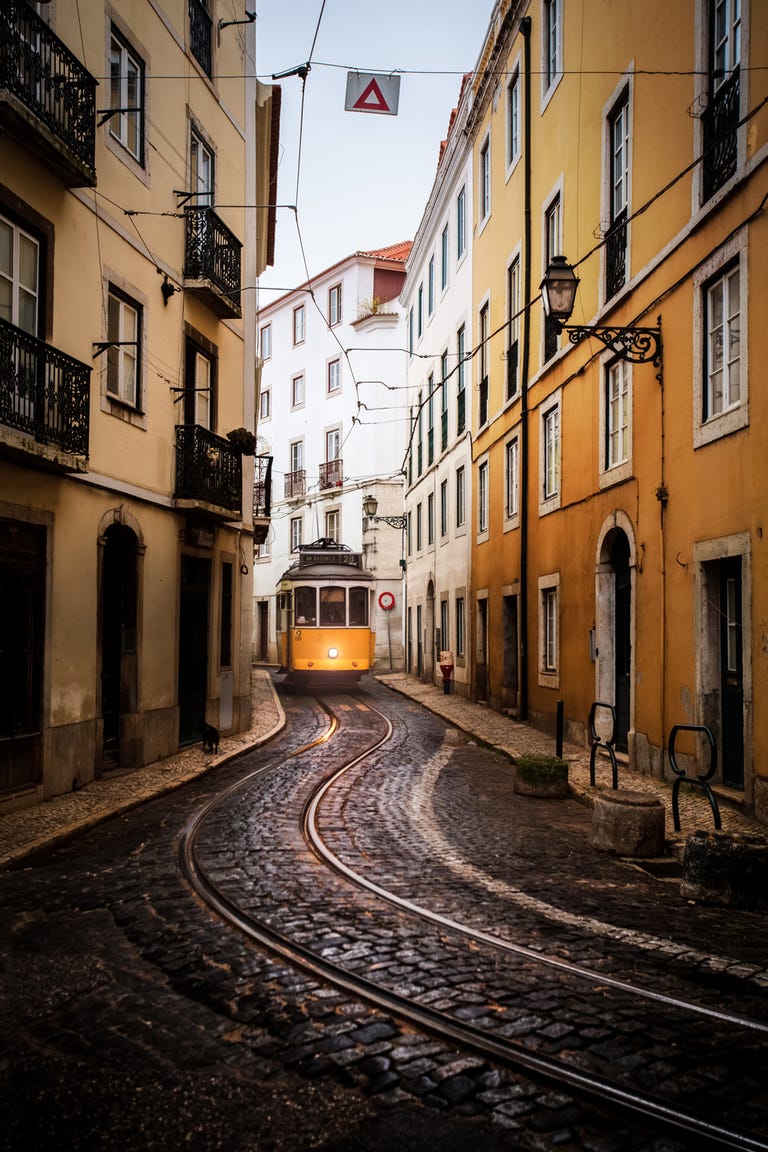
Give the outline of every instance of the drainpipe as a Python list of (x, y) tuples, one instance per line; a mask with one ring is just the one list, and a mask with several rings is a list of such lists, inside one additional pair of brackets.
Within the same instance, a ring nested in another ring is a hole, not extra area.
[(528, 503), (529, 475), (528, 382), (530, 354), (531, 272), (531, 18), (527, 16), (520, 21), (520, 30), (524, 39), (524, 264), (523, 272), (524, 284), (523, 342), (521, 372), (521, 462), (520, 535), (520, 636), (519, 720), (528, 721), (528, 531), (529, 516)]

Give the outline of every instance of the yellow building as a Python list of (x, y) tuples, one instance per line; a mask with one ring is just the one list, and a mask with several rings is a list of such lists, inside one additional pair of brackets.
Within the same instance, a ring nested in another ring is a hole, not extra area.
[(255, 26), (216, 0), (127, 0), (116, 8), (99, 0), (34, 4), (11, 0), (0, 11), (0, 473), (0, 811), (70, 790), (111, 768), (141, 766), (198, 739), (203, 719), (229, 733), (249, 723), (256, 376), (255, 279), (269, 257), (275, 221), (244, 206), (269, 203), (280, 91), (259, 86), (253, 78)]
[[(768, 7), (751, 0), (694, 0), (674, 5), (638, 0), (499, 0), (476, 75), (471, 124), (475, 179), (473, 252), (474, 694), (554, 732), (558, 701), (563, 701), (567, 737), (587, 740), (593, 703), (595, 726), (637, 769), (672, 778), (665, 751), (674, 725), (707, 727), (718, 749), (714, 785), (768, 821), (768, 543), (767, 396), (760, 380), (766, 358), (768, 139)], [(540, 286), (554, 257), (580, 281), (568, 327), (589, 326), (589, 333), (563, 331), (543, 311)], [(708, 770), (708, 735), (682, 731), (675, 746), (680, 766)], [(627, 329), (650, 328), (644, 357)]]

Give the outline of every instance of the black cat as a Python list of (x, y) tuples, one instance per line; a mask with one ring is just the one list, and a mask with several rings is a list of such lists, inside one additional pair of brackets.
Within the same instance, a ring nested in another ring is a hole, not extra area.
[(199, 726), (199, 730), (202, 740), (203, 751), (217, 753), (219, 748), (219, 732), (217, 728), (203, 720)]

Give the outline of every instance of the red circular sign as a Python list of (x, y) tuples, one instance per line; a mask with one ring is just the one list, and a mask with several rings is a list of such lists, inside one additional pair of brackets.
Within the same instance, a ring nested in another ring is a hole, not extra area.
[(394, 607), (395, 603), (395, 597), (393, 593), (386, 591), (380, 594), (378, 598), (378, 603), (383, 610), (388, 611)]

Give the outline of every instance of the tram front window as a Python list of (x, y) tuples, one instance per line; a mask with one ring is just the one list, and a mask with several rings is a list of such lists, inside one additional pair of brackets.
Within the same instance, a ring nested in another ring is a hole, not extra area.
[(320, 626), (344, 626), (346, 615), (345, 588), (320, 588)]
[(353, 587), (349, 589), (349, 623), (351, 627), (368, 627), (368, 589), (360, 587)]
[(317, 620), (316, 591), (315, 587), (296, 587), (294, 595), (294, 623), (298, 626), (315, 626)]

